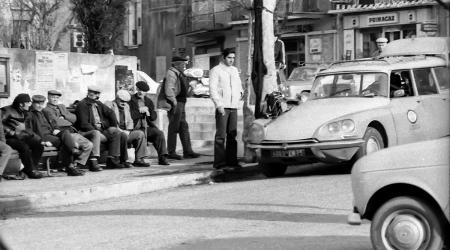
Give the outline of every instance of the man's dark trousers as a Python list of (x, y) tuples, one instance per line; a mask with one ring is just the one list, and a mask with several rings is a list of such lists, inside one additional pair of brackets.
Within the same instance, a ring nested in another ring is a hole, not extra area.
[(42, 145), (40, 140), (33, 137), (24, 137), (20, 139), (13, 137), (7, 137), (6, 142), (8, 145), (19, 153), (19, 157), (24, 165), (24, 172), (28, 174), (29, 173), (35, 170), (39, 162), (45, 146)]
[(188, 124), (186, 120), (185, 106), (185, 102), (178, 102), (174, 108), (168, 112), (168, 117), (169, 121), (168, 130), (167, 149), (169, 154), (174, 154), (176, 150), (176, 136), (178, 132), (180, 139), (182, 145), (184, 155), (185, 154), (189, 154), (193, 152), (191, 146), (189, 130)]
[(237, 133), (237, 109), (233, 109), (225, 108), (225, 112), (223, 116), (216, 108), (215, 120), (216, 118), (216, 130), (214, 148), (214, 167), (219, 168), (225, 166), (235, 166), (238, 164), (237, 157), (237, 143), (236, 139)]
[[(149, 126), (147, 129), (147, 141), (152, 143), (156, 150), (159, 156), (167, 155), (167, 148), (164, 133), (160, 130), (158, 128)], [(176, 136), (175, 139), (176, 141)]]

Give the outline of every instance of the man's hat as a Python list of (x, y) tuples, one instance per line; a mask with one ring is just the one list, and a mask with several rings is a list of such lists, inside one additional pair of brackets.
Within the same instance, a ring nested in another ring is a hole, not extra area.
[(178, 56), (174, 56), (172, 59), (172, 62), (187, 62), (188, 60), (184, 58)]
[(13, 101), (13, 103), (22, 103), (31, 102), (31, 99), (29, 95), (25, 93), (20, 93), (22, 94), (18, 94)]
[(101, 93), (101, 89), (97, 86), (91, 85), (92, 86), (88, 86), (88, 93), (89, 91), (92, 92)]
[(124, 90), (125, 89), (122, 89), (118, 90), (116, 94), (119, 99), (126, 102), (130, 101), (131, 97), (128, 91)]
[(32, 101), (38, 103), (45, 102), (46, 98), (45, 96), (41, 95), (33, 95), (32, 97)]
[(147, 83), (143, 81), (140, 81), (136, 82), (136, 87), (140, 90), (144, 92), (145, 92), (149, 91), (149, 87)]
[(376, 39), (376, 43), (387, 43), (388, 41), (388, 39), (383, 37), (379, 37), (381, 38)]
[(49, 90), (47, 94), (49, 95), (62, 96), (62, 93), (56, 90)]

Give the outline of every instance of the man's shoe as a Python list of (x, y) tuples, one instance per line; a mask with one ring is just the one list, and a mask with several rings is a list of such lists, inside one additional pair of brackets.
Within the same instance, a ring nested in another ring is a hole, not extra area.
[(133, 163), (134, 166), (139, 167), (150, 167), (150, 164), (145, 162), (143, 159), (137, 159), (139, 160), (135, 160)]
[(200, 157), (200, 154), (193, 152), (189, 152), (191, 153), (187, 153), (182, 156), (185, 158), (196, 158)]
[(33, 170), (33, 171), (25, 173), (26, 174), (28, 178), (35, 179), (39, 179), (43, 177), (43, 174), (36, 170)]
[(232, 168), (236, 170), (244, 168), (242, 167), (243, 166), (238, 163), (230, 165), (228, 165), (226, 166)]
[(72, 165), (67, 166), (66, 168), (66, 172), (68, 176), (80, 176), (84, 175), (84, 172), (82, 172), (76, 168), (71, 164)]
[(132, 164), (128, 162), (122, 162), (119, 164), (122, 164), (124, 168), (131, 168), (132, 166)]
[(173, 154), (168, 154), (167, 157), (168, 159), (181, 160), (183, 159), (183, 157), (175, 153), (171, 153)]
[(104, 170), (98, 165), (97, 159), (90, 159), (89, 162), (89, 171), (96, 172)]
[(117, 169), (124, 168), (124, 167), (117, 158), (111, 157), (109, 158), (108, 158), (106, 163), (106, 167), (110, 169)]
[(159, 156), (158, 160), (158, 164), (161, 165), (170, 165), (168, 161), (167, 160), (166, 156), (164, 154), (163, 156)]

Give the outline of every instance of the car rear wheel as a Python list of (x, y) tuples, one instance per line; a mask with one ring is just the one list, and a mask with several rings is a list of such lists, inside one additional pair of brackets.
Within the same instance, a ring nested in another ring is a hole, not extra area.
[(375, 152), (384, 148), (384, 144), (383, 139), (379, 131), (376, 129), (372, 127), (368, 127), (364, 135), (363, 140), (364, 138), (364, 142), (363, 144), (359, 150), (356, 155), (356, 160), (368, 154)]
[(275, 163), (260, 163), (261, 170), (263, 174), (267, 177), (276, 177), (283, 176), (285, 173), (287, 169), (287, 165), (283, 164)]
[(442, 249), (443, 243), (443, 227), (434, 209), (423, 200), (413, 197), (397, 197), (388, 201), (377, 210), (371, 224), (371, 239), (374, 249), (401, 250), (415, 250)]

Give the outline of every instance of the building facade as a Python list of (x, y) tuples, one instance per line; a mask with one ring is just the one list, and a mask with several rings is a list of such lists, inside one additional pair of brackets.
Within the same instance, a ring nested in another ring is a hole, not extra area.
[(373, 52), (376, 48), (375, 40), (380, 37), (385, 37), (390, 41), (407, 38), (437, 36), (449, 36), (449, 12), (433, 0), (412, 0), (408, 1), (402, 0), (395, 1), (391, 0), (375, 0), (371, 1), (335, 1), (334, 8), (328, 12), (336, 15), (337, 21), (340, 25), (338, 28), (341, 34), (340, 39), (339, 57), (346, 60), (360, 58), (370, 57)]

